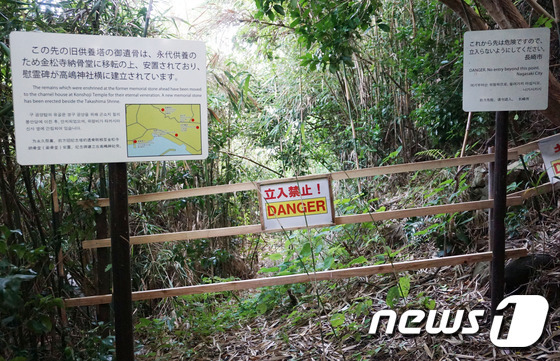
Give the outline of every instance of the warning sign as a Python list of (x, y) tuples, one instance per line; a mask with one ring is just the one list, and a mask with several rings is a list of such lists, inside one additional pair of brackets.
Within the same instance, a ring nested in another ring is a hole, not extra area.
[(298, 229), (313, 226), (328, 226), (334, 224), (334, 215), (332, 201), (330, 182), (330, 178), (324, 177), (319, 178), (315, 177), (301, 177), (303, 178), (293, 179), (279, 183), (267, 182), (260, 183), (259, 186), (262, 225), (264, 230)]
[(548, 108), (548, 88), (550, 41), (550, 28), (531, 28), (529, 29), (515, 29), (484, 31), (472, 31), (465, 33), (464, 39), (463, 100), (463, 110), (468, 111), (542, 110)]
[(550, 137), (544, 139), (539, 142), (539, 148), (541, 152), (546, 169), (551, 183), (556, 183), (560, 182), (560, 134)]

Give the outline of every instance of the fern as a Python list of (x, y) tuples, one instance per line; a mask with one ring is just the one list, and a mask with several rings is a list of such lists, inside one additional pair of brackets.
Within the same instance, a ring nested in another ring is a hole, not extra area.
[(432, 158), (436, 160), (440, 160), (448, 158), (446, 156), (441, 150), (437, 149), (428, 149), (430, 150), (421, 151), (416, 153), (415, 155), (418, 156), (427, 156)]

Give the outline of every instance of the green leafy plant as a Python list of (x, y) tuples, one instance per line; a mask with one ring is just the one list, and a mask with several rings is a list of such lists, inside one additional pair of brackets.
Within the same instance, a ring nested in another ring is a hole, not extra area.
[[(318, 2), (300, 2), (292, 0), (255, 0), (258, 9), (255, 18), (262, 19), (265, 15), (272, 21), (278, 18), (289, 20), (289, 26), (299, 36), (298, 42), (304, 46), (308, 52), (302, 56), (302, 65), (314, 70), (318, 68), (327, 69), (334, 73), (343, 65), (352, 66), (352, 54), (357, 51), (355, 41), (361, 38), (361, 32), (371, 27), (371, 18), (379, 6), (377, 1), (351, 1), (339, 2), (330, 0)], [(388, 31), (386, 24), (379, 24), (383, 30)]]
[(393, 286), (388, 290), (386, 298), (386, 302), (389, 307), (394, 308), (399, 300), (407, 298), (409, 294), (411, 285), (410, 284), (410, 277), (404, 276), (398, 278), (397, 285)]

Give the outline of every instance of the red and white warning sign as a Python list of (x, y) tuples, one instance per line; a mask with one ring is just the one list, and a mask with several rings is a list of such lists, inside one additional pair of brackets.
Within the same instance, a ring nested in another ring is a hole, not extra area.
[(560, 134), (554, 136), (546, 138), (540, 141), (539, 142), (539, 148), (541, 152), (548, 175), (551, 183), (555, 183), (560, 182)]
[(329, 177), (313, 177), (302, 177), (281, 182), (275, 181), (263, 182), (259, 184), (261, 219), (263, 229), (267, 231), (334, 225), (334, 217), (330, 181)]

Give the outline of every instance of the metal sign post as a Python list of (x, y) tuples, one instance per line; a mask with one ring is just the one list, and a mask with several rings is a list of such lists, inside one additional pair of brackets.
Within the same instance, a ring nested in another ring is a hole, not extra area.
[(493, 195), (494, 202), (491, 223), (492, 224), (491, 233), (492, 256), (491, 269), (491, 305), (492, 315), (494, 315), (497, 307), (503, 298), (504, 292), (505, 243), (505, 218), (507, 205), (506, 204), (506, 190), (507, 186), (506, 179), (507, 172), (508, 128), (508, 111), (500, 111), (496, 112), (495, 155), (495, 160), (493, 176)]
[(134, 345), (132, 315), (131, 263), (130, 258), (130, 243), (128, 209), (127, 163), (109, 163), (109, 178), (111, 234), (113, 288), (113, 301), (115, 326), (116, 360), (121, 361), (134, 360)]
[(539, 110), (546, 109), (548, 105), (548, 85), (550, 42), (550, 30), (546, 28), (533, 28), (484, 31), (473, 31), (465, 33), (464, 40), (463, 85), (463, 110), (467, 112), (496, 111), (495, 162), (492, 182), (494, 203), (490, 221), (491, 248), (493, 253), (491, 269), (491, 307), (493, 316), (504, 295), (505, 235), (507, 155), (508, 111), (523, 110)]

